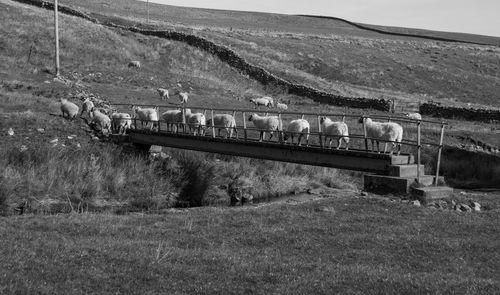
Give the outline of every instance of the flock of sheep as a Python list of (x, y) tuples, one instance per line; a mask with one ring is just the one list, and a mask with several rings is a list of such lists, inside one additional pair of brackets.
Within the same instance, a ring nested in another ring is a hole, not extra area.
[[(79, 113), (81, 118), (85, 113), (91, 120), (90, 124), (100, 127), (101, 132), (107, 131), (107, 133), (124, 134), (132, 127), (132, 121), (136, 119), (141, 122), (141, 129), (146, 123), (146, 128), (158, 130), (160, 120), (166, 123), (167, 131), (178, 133), (181, 127), (186, 131), (184, 126), (189, 126), (189, 131), (194, 135), (204, 135), (209, 128), (217, 128), (219, 137), (223, 129), (227, 138), (231, 138), (234, 132), (238, 139), (238, 132), (234, 116), (229, 114), (216, 114), (208, 120), (204, 113), (197, 112), (193, 113), (190, 108), (181, 108), (174, 110), (168, 110), (159, 115), (159, 108), (144, 108), (137, 106), (132, 106), (134, 117), (127, 113), (113, 111), (108, 108), (96, 108), (90, 99), (86, 99), (83, 103), (81, 109), (76, 104), (64, 99), (60, 99), (63, 117), (74, 119)], [(257, 114), (251, 114), (248, 119), (260, 133), (259, 141), (264, 141), (266, 132), (270, 134), (268, 140), (272, 140), (274, 132), (283, 132), (283, 139), (286, 144), (290, 138), (293, 145), (297, 136), (297, 145), (301, 146), (303, 138), (309, 146), (310, 125), (308, 121), (302, 118), (290, 121), (285, 132), (283, 128), (281, 118), (275, 115), (267, 116), (261, 116)], [(402, 126), (394, 122), (375, 122), (369, 118), (361, 117), (358, 122), (363, 124), (367, 137), (371, 139), (372, 151), (374, 153), (376, 141), (377, 150), (380, 154), (379, 141), (392, 143), (391, 155), (397, 147), (398, 156), (400, 154), (403, 131)], [(349, 127), (344, 121), (334, 121), (326, 117), (320, 117), (320, 124), (325, 146), (328, 140), (328, 146), (332, 148), (332, 141), (337, 140), (336, 149), (340, 149), (344, 141), (345, 150), (349, 150)], [(279, 102), (275, 105), (272, 97), (262, 97), (249, 100), (256, 106), (275, 107), (281, 110), (287, 110), (287, 105)], [(181, 104), (185, 106), (189, 95), (185, 92), (177, 92)], [(157, 91), (162, 100), (170, 97), (167, 89), (158, 88)], [(410, 113), (406, 116), (412, 119), (421, 120), (420, 113)], [(384, 153), (386, 153), (386, 145), (384, 145)]]

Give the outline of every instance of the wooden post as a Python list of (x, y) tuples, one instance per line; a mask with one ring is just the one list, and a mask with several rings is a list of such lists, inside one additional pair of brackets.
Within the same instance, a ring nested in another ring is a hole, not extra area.
[(420, 183), (420, 172), (421, 154), (421, 123), (422, 122), (418, 121), (417, 126), (417, 183), (421, 184)]
[(186, 114), (185, 103), (183, 103), (182, 110), (182, 121), (183, 133), (186, 133)]
[(317, 117), (318, 126), (318, 130), (319, 136), (320, 146), (323, 147), (323, 140), (322, 136), (321, 123), (320, 121), (321, 119), (319, 114)]
[(211, 113), (212, 127), (212, 137), (215, 138), (215, 124), (214, 117), (214, 113), (213, 109), (211, 109)]
[(156, 106), (157, 116), (158, 119), (157, 124), (157, 132), (160, 132), (161, 131), (160, 126), (161, 119), (160, 114), (160, 110), (158, 106)]
[[(384, 154), (386, 152), (387, 146), (387, 141), (385, 141), (384, 144)], [(388, 122), (391, 122), (391, 117), (389, 117)]]
[[(368, 150), (368, 141), (366, 127), (366, 123), (364, 115), (362, 118), (363, 126), (364, 138), (365, 144), (365, 148), (367, 152)], [(373, 147), (373, 141), (372, 143), (372, 149)]]
[(60, 72), (59, 53), (59, 43), (58, 24), (58, 0), (54, 0), (54, 11), (55, 31), (55, 72), (56, 77), (60, 77)]
[(438, 151), (438, 155), (436, 171), (435, 186), (439, 185), (438, 184), (439, 171), (440, 167), (441, 155), (443, 144), (444, 130), (445, 126), (446, 125), (442, 124), (441, 129), (440, 139)]
[(246, 120), (245, 112), (242, 112), (243, 122), (244, 134), (244, 138), (246, 142), (247, 140), (247, 135)]
[(282, 120), (281, 113), (278, 113), (279, 124), (278, 127), (279, 131), (278, 129), (278, 134), (279, 138), (278, 138), (280, 143), (283, 143), (282, 128), (283, 130), (282, 125)]

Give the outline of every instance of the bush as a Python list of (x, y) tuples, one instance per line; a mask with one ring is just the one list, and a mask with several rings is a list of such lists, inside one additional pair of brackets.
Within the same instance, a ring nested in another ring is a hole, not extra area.
[(187, 153), (185, 157), (181, 157), (180, 161), (182, 172), (180, 182), (182, 183), (176, 206), (179, 207), (195, 207), (202, 206), (204, 199), (213, 180), (215, 175), (214, 173), (215, 167), (201, 160), (190, 153)]

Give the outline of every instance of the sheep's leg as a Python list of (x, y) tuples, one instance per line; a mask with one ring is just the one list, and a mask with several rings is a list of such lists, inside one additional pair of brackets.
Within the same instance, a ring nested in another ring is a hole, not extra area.
[(344, 138), (340, 137), (339, 138), (337, 144), (337, 145), (336, 149), (339, 150), (341, 146), (342, 140)]
[(398, 150), (397, 154), (399, 157), (401, 150), (401, 143), (398, 143)]
[(302, 136), (304, 135), (300, 134), (299, 133), (298, 141), (297, 145), (300, 146), (301, 146), (301, 144)]
[[(383, 151), (384, 155), (387, 151), (386, 152), (387, 148), (387, 142), (385, 142), (384, 145), (384, 153)], [(391, 150), (391, 155), (393, 151), (393, 147)]]
[(346, 146), (345, 149), (346, 150), (348, 150), (349, 146), (348, 148), (348, 143), (346, 139), (347, 138), (343, 138), (344, 141)]
[(270, 132), (270, 136), (268, 140), (268, 141), (272, 141), (271, 140), (273, 136), (273, 132)]
[(262, 142), (263, 140), (264, 135), (264, 131), (260, 131), (260, 135), (259, 142)]

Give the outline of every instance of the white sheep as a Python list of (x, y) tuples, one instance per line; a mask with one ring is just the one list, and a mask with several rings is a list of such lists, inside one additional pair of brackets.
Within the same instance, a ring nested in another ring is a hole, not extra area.
[(322, 130), (322, 133), (324, 137), (324, 141), (325, 145), (328, 138), (329, 140), (329, 145), (330, 149), (333, 138), (338, 140), (336, 149), (340, 149), (343, 140), (345, 143), (345, 149), (348, 150), (349, 138), (349, 134), (348, 127), (346, 123), (342, 121), (333, 121), (329, 118), (325, 117), (321, 117), (320, 122)]
[(221, 128), (222, 129), (226, 130), (226, 138), (230, 138), (232, 137), (233, 129), (236, 134), (236, 138), (238, 138), (237, 130), (236, 125), (235, 119), (232, 115), (228, 114), (215, 114), (213, 118), (207, 120), (207, 130), (212, 127), (218, 129), (218, 136), (220, 137)]
[(188, 100), (188, 96), (189, 96), (187, 92), (179, 92), (178, 94), (180, 99), (180, 103), (185, 105), (186, 104)]
[(62, 114), (62, 115), (65, 119), (66, 115), (67, 115), (68, 118), (72, 120), (73, 119), (78, 115), (79, 111), (79, 107), (74, 103), (67, 100), (68, 99), (61, 98), (60, 101), (61, 105), (60, 107)]
[(206, 125), (206, 118), (204, 114), (202, 113), (191, 113), (191, 111), (187, 109), (186, 110), (186, 122), (188, 125), (191, 132), (195, 135), (204, 135), (204, 133)]
[(298, 119), (291, 121), (287, 128), (287, 130), (284, 134), (284, 138), (283, 138), (285, 142), (287, 141), (290, 136), (292, 145), (294, 141), (294, 135), (298, 135), (298, 141), (297, 143), (300, 147), (302, 138), (304, 135), (306, 140), (306, 145), (308, 145), (309, 136), (310, 132), (310, 125), (308, 121), (304, 119)]
[(139, 68), (141, 67), (141, 65), (140, 61), (134, 60), (135, 61), (130, 61), (128, 64), (129, 69), (130, 67)]
[[(180, 123), (182, 123), (182, 111), (180, 110), (169, 110), (163, 113), (162, 113), (161, 117), (167, 124), (167, 131), (177, 132), (179, 124)], [(174, 131), (174, 127), (175, 127), (175, 131)]]
[(248, 121), (251, 121), (256, 128), (260, 131), (260, 136), (259, 141), (262, 141), (265, 137), (265, 133), (266, 131), (270, 133), (269, 141), (273, 136), (273, 132), (276, 131), (280, 131), (280, 122), (278, 116), (260, 116), (256, 114), (253, 114), (249, 116)]
[(288, 106), (286, 104), (282, 103), (277, 103), (276, 106), (277, 109), (286, 110), (288, 109)]
[(91, 123), (93, 124), (97, 124), (101, 127), (101, 131), (104, 135), (104, 130), (107, 130), (108, 134), (111, 132), (111, 122), (110, 118), (106, 115), (102, 113), (98, 110), (98, 109), (94, 108), (91, 111), (92, 115), (92, 119)]
[(81, 118), (84, 113), (88, 114), (87, 115), (87, 117), (90, 117), (91, 115), (91, 111), (93, 107), (94, 109), (94, 103), (88, 98), (86, 98), (83, 103), (82, 106), (82, 110), (80, 116)]
[(141, 120), (141, 129), (143, 126), (145, 120), (146, 122), (146, 128), (150, 121), (151, 125), (150, 129), (152, 130), (158, 123), (158, 108), (142, 108), (138, 106), (134, 106), (131, 108), (133, 108), (135, 115), (134, 119), (138, 119)]
[(262, 106), (271, 107), (273, 106), (273, 99), (270, 97), (261, 97), (263, 98), (258, 98), (250, 99), (250, 102), (254, 104), (255, 106), (255, 108), (262, 105)]
[[(392, 155), (397, 144), (398, 146), (398, 155), (400, 154), (402, 137), (403, 135), (403, 130), (402, 126), (396, 123), (392, 122), (374, 122), (369, 118), (365, 118), (361, 117), (358, 122), (361, 123), (365, 122), (366, 130), (367, 137), (371, 139), (372, 147), (372, 153), (374, 150), (374, 141), (378, 142), (377, 143), (377, 152), (380, 153), (379, 144), (379, 140), (381, 140), (392, 143), (392, 148), (390, 154)], [(384, 147), (384, 153), (386, 153), (386, 144)]]
[(162, 88), (157, 88), (157, 91), (160, 96), (161, 99), (164, 100), (168, 100), (169, 98), (169, 93), (168, 89)]
[(415, 112), (413, 113), (405, 113), (405, 116), (409, 117), (410, 119), (421, 120), (422, 120), (422, 117), (420, 113)]
[(111, 114), (111, 128), (113, 132), (120, 134), (125, 134), (127, 130), (131, 128), (132, 120), (131, 115), (127, 113), (120, 113), (114, 112), (116, 113)]

